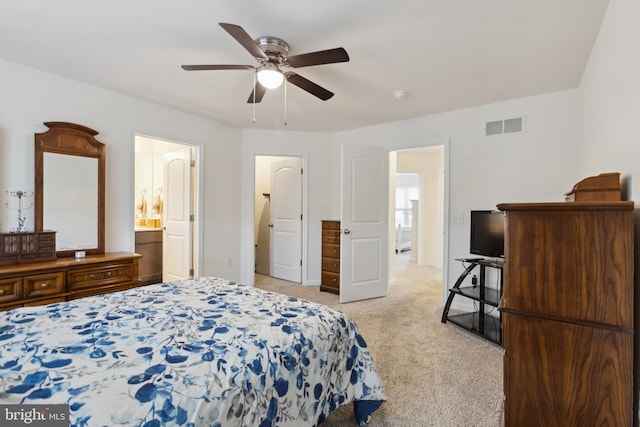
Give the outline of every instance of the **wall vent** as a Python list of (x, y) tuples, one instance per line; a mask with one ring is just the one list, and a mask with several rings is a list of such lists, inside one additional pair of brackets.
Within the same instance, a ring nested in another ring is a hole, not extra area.
[(524, 132), (524, 117), (517, 117), (513, 118), (495, 121), (486, 122), (486, 136), (490, 136), (511, 133), (519, 133)]

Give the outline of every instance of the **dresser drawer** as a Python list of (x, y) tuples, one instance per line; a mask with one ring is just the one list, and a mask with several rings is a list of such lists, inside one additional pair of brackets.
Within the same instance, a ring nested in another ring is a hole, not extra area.
[(46, 296), (48, 296), (59, 293), (64, 293), (65, 287), (64, 272), (53, 272), (51, 273), (46, 273), (37, 275), (27, 276), (24, 277), (24, 292), (25, 298), (36, 298)]
[(340, 242), (340, 230), (327, 229), (323, 229), (322, 232), (322, 242), (324, 243), (339, 244)]
[(340, 261), (339, 259), (331, 258), (327, 258), (323, 257), (322, 260), (322, 272), (327, 271), (331, 272), (340, 273)]
[(340, 259), (340, 245), (336, 244), (330, 244), (324, 243), (322, 246), (322, 257), (325, 258), (331, 258)]
[(84, 289), (115, 284), (129, 282), (134, 280), (134, 264), (130, 263), (125, 263), (121, 264), (115, 264), (89, 268), (85, 269), (72, 270), (68, 272), (68, 290), (71, 291)]
[(14, 278), (0, 279), (0, 303), (7, 303), (18, 300), (22, 299), (23, 291), (23, 279), (20, 277)]
[(321, 285), (322, 285), (333, 288), (339, 290), (340, 288), (340, 275), (337, 273), (330, 272), (326, 271), (323, 271), (321, 277)]
[(323, 219), (322, 224), (323, 229), (330, 229), (339, 230), (340, 228), (340, 221), (334, 220), (324, 220)]

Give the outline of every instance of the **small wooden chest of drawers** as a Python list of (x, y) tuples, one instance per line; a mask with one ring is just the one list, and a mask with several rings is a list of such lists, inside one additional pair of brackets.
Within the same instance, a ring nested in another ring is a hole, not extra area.
[(338, 294), (340, 293), (340, 221), (330, 220), (322, 220), (322, 260), (321, 281), (320, 290)]
[(0, 265), (4, 265), (37, 262), (56, 260), (56, 248), (55, 231), (43, 231), (41, 232), (30, 232), (0, 233)]

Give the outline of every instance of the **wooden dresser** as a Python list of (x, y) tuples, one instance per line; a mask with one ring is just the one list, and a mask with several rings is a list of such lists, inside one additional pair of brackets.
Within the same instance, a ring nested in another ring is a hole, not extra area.
[(504, 427), (551, 426), (633, 426), (634, 293), (633, 276), (634, 243), (633, 236), (633, 202), (502, 204), (497, 207), (506, 212), (504, 288), (500, 309), (503, 315), (504, 379)]
[(122, 252), (93, 255), (80, 259), (68, 257), (60, 258), (54, 261), (0, 266), (0, 310), (7, 310), (23, 306), (41, 305), (95, 295), (128, 289), (139, 285), (138, 270), (138, 261), (142, 255)]
[(322, 220), (322, 265), (320, 290), (338, 294), (340, 293), (340, 221), (332, 220)]

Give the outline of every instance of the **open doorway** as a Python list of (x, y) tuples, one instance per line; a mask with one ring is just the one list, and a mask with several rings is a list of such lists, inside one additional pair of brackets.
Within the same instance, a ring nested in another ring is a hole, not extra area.
[(434, 145), (426, 147), (395, 151), (395, 180), (395, 203), (391, 206), (395, 210), (389, 214), (395, 219), (394, 229), (391, 238), (395, 238), (395, 266), (410, 264), (429, 267), (429, 271), (443, 279), (444, 241), (444, 207), (445, 201), (444, 180), (444, 145)]
[(200, 147), (137, 135), (135, 139), (135, 251), (144, 255), (139, 264), (139, 276), (144, 284), (163, 282), (193, 277), (198, 269), (196, 262), (198, 258), (196, 251), (200, 246), (198, 229), (200, 220), (195, 214), (199, 205), (197, 188), (199, 183), (196, 177)]
[(302, 249), (303, 245), (302, 178), (302, 157), (274, 156), (255, 156), (254, 210), (255, 273), (302, 284), (302, 274), (303, 260)]

